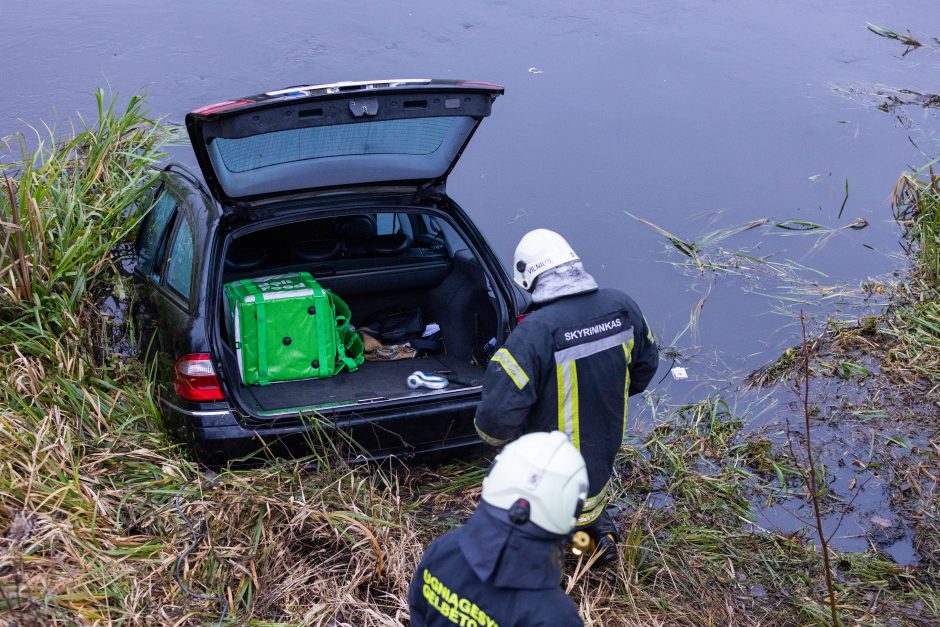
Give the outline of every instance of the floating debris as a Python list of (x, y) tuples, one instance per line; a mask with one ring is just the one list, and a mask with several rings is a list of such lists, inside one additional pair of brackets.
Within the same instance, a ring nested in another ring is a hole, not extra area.
[(823, 230), (827, 232), (834, 232), (842, 229), (861, 230), (871, 225), (866, 219), (859, 217), (849, 224), (843, 227), (833, 228), (827, 228), (820, 224), (813, 222), (802, 220), (791, 219), (776, 223), (775, 226), (778, 228), (791, 231), (810, 231)]
[(845, 194), (843, 202), (838, 213), (837, 219), (841, 219), (844, 209), (848, 199), (849, 193), (849, 189), (848, 178), (845, 181)]
[(918, 48), (923, 47), (922, 43), (914, 37), (912, 33), (908, 30), (906, 35), (867, 22), (866, 26), (868, 30), (877, 35), (886, 38), (898, 41), (907, 47), (901, 57), (905, 56), (910, 52)]
[(805, 231), (819, 229), (823, 229), (822, 225), (812, 222), (801, 220), (787, 220), (785, 221), (776, 223), (775, 226), (782, 229), (798, 231)]

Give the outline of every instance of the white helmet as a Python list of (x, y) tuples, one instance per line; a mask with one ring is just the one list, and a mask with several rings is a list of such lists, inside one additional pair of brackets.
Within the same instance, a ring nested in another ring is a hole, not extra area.
[(532, 291), (536, 277), (548, 270), (568, 262), (579, 260), (578, 256), (563, 237), (554, 231), (543, 229), (536, 229), (523, 236), (516, 248), (513, 262), (514, 280), (516, 284), (528, 291)]
[(510, 521), (520, 524), (530, 521), (542, 529), (560, 535), (566, 534), (575, 526), (576, 517), (588, 492), (588, 477), (583, 457), (562, 431), (527, 433), (504, 447), (483, 483), (482, 501), (501, 509), (508, 510)]

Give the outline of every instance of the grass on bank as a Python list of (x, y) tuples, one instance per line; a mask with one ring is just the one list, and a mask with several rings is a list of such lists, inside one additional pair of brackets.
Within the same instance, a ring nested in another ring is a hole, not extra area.
[(940, 176), (934, 172), (934, 163), (916, 172), (902, 175), (895, 189), (895, 215), (905, 232), (905, 240), (914, 263), (911, 279), (905, 286), (894, 313), (890, 333), (898, 340), (891, 356), (899, 363), (906, 364), (920, 376), (932, 382), (934, 387), (929, 391), (936, 397), (940, 380)]
[[(133, 209), (165, 135), (135, 97), (122, 110), (98, 93), (98, 120), (79, 128), (68, 141), (36, 136), (37, 149), (1, 164), (13, 185), (13, 199), (0, 193), (0, 215), (6, 239), (0, 281), (0, 625), (101, 624), (398, 625), (407, 621), (407, 584), (425, 546), (441, 532), (463, 522), (477, 502), (485, 464), (468, 461), (436, 466), (346, 466), (327, 450), (306, 461), (276, 461), (262, 468), (211, 474), (196, 466), (162, 434), (150, 371), (137, 360), (106, 356), (99, 349), (102, 314), (95, 299), (121, 280), (114, 247), (136, 226)], [(810, 538), (761, 530), (753, 524), (749, 504), (754, 497), (775, 499), (793, 479), (792, 460), (772, 450), (765, 440), (741, 434), (744, 415), (713, 398), (660, 417), (649, 435), (622, 450), (617, 493), (624, 539), (620, 563), (609, 573), (587, 573), (569, 563), (564, 582), (590, 625), (814, 623), (827, 617), (819, 560)], [(837, 590), (843, 618), (863, 623), (926, 623), (940, 619), (936, 571), (901, 568), (877, 553), (838, 555)], [(180, 581), (198, 597), (185, 594), (173, 576), (178, 563)]]

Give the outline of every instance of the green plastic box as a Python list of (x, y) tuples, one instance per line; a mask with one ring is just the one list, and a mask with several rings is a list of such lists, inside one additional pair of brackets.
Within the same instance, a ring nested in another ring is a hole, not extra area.
[(301, 272), (234, 281), (224, 286), (227, 308), (229, 336), (233, 339), (243, 385), (266, 385), (274, 382), (331, 377), (347, 367), (354, 372), (362, 362), (361, 338), (349, 330), (349, 309), (343, 301), (319, 285), (308, 272)]

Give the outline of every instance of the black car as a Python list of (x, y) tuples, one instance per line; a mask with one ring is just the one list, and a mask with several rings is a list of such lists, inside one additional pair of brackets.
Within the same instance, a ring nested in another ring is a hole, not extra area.
[[(467, 214), (445, 193), (446, 178), (503, 87), (467, 81), (411, 79), (294, 87), (202, 107), (186, 115), (186, 126), (203, 178), (174, 163), (163, 169), (146, 202), (153, 206), (140, 227), (135, 275), (142, 285), (141, 322), (156, 332), (151, 346), (157, 357), (160, 407), (168, 427), (191, 445), (198, 458), (214, 464), (263, 450), (279, 455), (303, 455), (314, 441), (311, 420), (344, 431), (372, 458), (453, 449), (478, 444), (472, 420), (481, 392), (480, 381), (489, 356), (511, 330), (527, 304)], [(420, 359), (364, 363), (359, 370), (325, 378), (288, 381), (265, 385), (243, 385), (224, 310), (223, 285), (233, 280), (308, 271), (319, 284), (342, 297), (351, 308), (353, 325), (373, 314), (395, 308), (419, 308), (425, 319), (441, 326), (445, 352)], [(409, 388), (405, 379), (415, 370), (442, 373), (454, 381), (444, 389)]]

